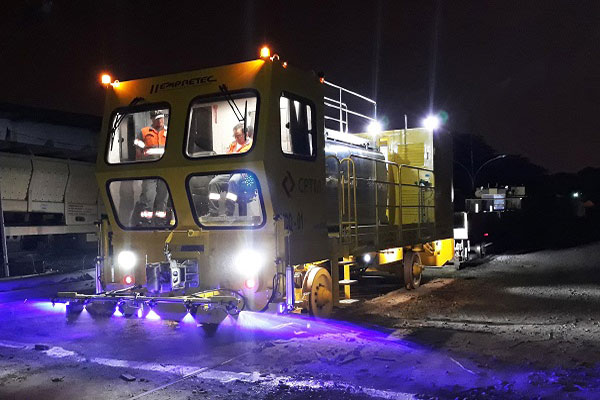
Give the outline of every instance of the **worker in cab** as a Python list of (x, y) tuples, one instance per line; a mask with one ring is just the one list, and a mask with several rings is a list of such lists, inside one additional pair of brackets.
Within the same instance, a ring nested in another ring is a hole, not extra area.
[[(209, 216), (219, 216), (219, 202), (222, 192), (226, 192), (225, 199), (225, 216), (233, 216), (235, 209), (235, 204), (238, 199), (237, 187), (244, 174), (221, 174), (212, 178), (208, 185), (209, 191)], [(244, 153), (248, 151), (252, 145), (252, 139), (250, 131), (247, 127), (244, 130), (244, 124), (240, 123), (234, 126), (233, 131), (234, 140), (229, 146), (226, 152), (227, 154)]]
[(233, 128), (234, 136), (233, 134), (235, 140), (230, 144), (226, 152), (227, 154), (238, 153), (244, 153), (248, 151), (252, 145), (252, 139), (249, 134), (248, 127), (244, 132), (244, 124), (240, 123)]
[(136, 160), (152, 160), (159, 159), (164, 154), (164, 150), (167, 134), (167, 128), (165, 125), (165, 113), (161, 110), (156, 110), (151, 112), (151, 125), (143, 128), (138, 132), (134, 141), (134, 145), (136, 146)]
[[(134, 225), (152, 224), (153, 223), (160, 225), (166, 224), (167, 213), (168, 191), (165, 184), (162, 180), (154, 179), (142, 179), (140, 198), (134, 208), (132, 219)], [(150, 111), (151, 125), (141, 129), (136, 136), (134, 143), (136, 147), (136, 160), (142, 161), (155, 160), (160, 159), (164, 153), (164, 149), (167, 135), (167, 128), (165, 125), (165, 113), (161, 110)]]

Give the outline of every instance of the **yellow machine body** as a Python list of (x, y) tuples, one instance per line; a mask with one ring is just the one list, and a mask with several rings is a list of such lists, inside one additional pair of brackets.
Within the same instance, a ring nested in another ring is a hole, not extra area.
[[(433, 252), (420, 251), (423, 264), (439, 265), (452, 258), (445, 241), (436, 241), (452, 237), (451, 205), (449, 198), (451, 179), (438, 172), (438, 168), (448, 169), (448, 164), (437, 163), (434, 154), (437, 149), (433, 132), (421, 129), (382, 132), (376, 144), (386, 159), (385, 176), (376, 177), (388, 186), (385, 204), (377, 204), (378, 212), (385, 213), (388, 222), (384, 225), (359, 226), (350, 209), (359, 201), (351, 193), (357, 185), (357, 178), (342, 164), (339, 191), (339, 198), (340, 230), (334, 232), (327, 226), (324, 111), (324, 86), (315, 75), (278, 62), (260, 59), (236, 64), (164, 76), (125, 81), (108, 88), (97, 163), (97, 179), (108, 214), (110, 229), (105, 228), (103, 241), (104, 255), (101, 276), (103, 290), (123, 288), (126, 275), (132, 275), (135, 284), (147, 283), (146, 265), (164, 262), (166, 257), (175, 260), (194, 260), (198, 266), (198, 286), (189, 292), (225, 288), (242, 292), (248, 300), (252, 309), (260, 309), (270, 300), (276, 283), (289, 304), (326, 308), (316, 295), (326, 296), (329, 289), (333, 303), (338, 304), (339, 286), (349, 282), (349, 267), (343, 269), (344, 278), (340, 284), (339, 273), (342, 265), (356, 265), (363, 254), (374, 254), (372, 267), (398, 264), (411, 249), (423, 249), (423, 244), (434, 242)], [(250, 91), (257, 96), (252, 149), (242, 155), (193, 158), (186, 155), (191, 107), (196, 99), (223, 96), (222, 84), (228, 92)], [(263, 219), (261, 226), (226, 229), (201, 226), (195, 213), (188, 180), (196, 174), (220, 174), (233, 171), (250, 171), (258, 180)], [(168, 133), (162, 157), (152, 162), (109, 163), (107, 156), (112, 149), (112, 126), (117, 110), (128, 108), (133, 102), (137, 108), (163, 103), (169, 110)], [(162, 179), (168, 188), (173, 213), (169, 224), (159, 229), (136, 229), (125, 226), (117, 214), (118, 205), (109, 189), (112, 182), (151, 179)], [(315, 144), (314, 157), (306, 158), (292, 156), (282, 151), (281, 128), (281, 99), (284, 94), (301, 99), (313, 107)], [(246, 277), (236, 265), (236, 256), (247, 249), (261, 254), (261, 264), (256, 275), (257, 285), (250, 289), (244, 286)], [(136, 264), (126, 271), (118, 265), (118, 256), (123, 250), (136, 254)], [(310, 273), (313, 268), (327, 269), (333, 281), (327, 290), (327, 275)], [(337, 161), (349, 166), (358, 161), (349, 159)], [(295, 291), (295, 300), (288, 299)], [(349, 297), (349, 288), (343, 292)]]

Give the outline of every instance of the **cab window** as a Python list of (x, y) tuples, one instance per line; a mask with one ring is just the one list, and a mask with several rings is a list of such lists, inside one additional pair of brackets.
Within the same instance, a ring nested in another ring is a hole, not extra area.
[(111, 181), (108, 185), (108, 192), (115, 217), (119, 225), (125, 229), (172, 229), (176, 224), (176, 218), (171, 197), (166, 182), (160, 178), (146, 178), (142, 179), (131, 179)]
[(256, 132), (258, 100), (257, 95), (252, 92), (239, 93), (200, 98), (192, 101), (189, 112), (186, 145), (186, 153), (188, 157), (196, 158), (213, 156), (242, 154), (248, 152), (252, 147)]
[(281, 138), (281, 148), (284, 154), (290, 155), (302, 158), (313, 158), (316, 154), (316, 133), (314, 117), (314, 106), (307, 100), (291, 94), (283, 92), (280, 98), (280, 116)]
[(164, 153), (167, 137), (168, 125), (170, 110), (164, 103), (153, 106), (145, 106), (143, 110), (132, 108), (119, 109), (114, 113), (109, 126), (109, 130), (107, 154), (107, 163), (114, 164), (154, 161), (160, 159)]
[(265, 214), (260, 186), (257, 176), (252, 172), (245, 170), (239, 171), (229, 171), (225, 173), (194, 175), (187, 179), (187, 188), (196, 222), (203, 227), (232, 228), (254, 228), (261, 227), (265, 220)]

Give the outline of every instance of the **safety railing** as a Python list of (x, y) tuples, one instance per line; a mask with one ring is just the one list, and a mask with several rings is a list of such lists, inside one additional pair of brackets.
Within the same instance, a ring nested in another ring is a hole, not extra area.
[[(325, 120), (335, 122), (338, 126), (339, 132), (349, 132), (349, 125), (348, 116), (352, 115), (368, 122), (375, 121), (377, 116), (377, 105), (376, 101), (360, 94), (349, 90), (327, 81), (322, 82), (336, 91), (336, 98), (330, 97), (324, 97), (324, 103), (326, 110), (333, 111), (332, 115), (325, 115)], [(355, 109), (351, 109), (348, 105), (350, 100), (359, 101), (366, 105), (367, 112), (360, 112)], [(372, 113), (370, 112), (372, 108)]]
[[(340, 199), (341, 203), (340, 228), (340, 239), (342, 243), (349, 243), (354, 242), (355, 248), (358, 244), (358, 224), (357, 201), (356, 191), (357, 187), (356, 167), (354, 161), (349, 158), (344, 158), (339, 162), (340, 180), (340, 188), (341, 194)], [(344, 164), (348, 164), (346, 170), (344, 170)]]
[(341, 132), (348, 133), (348, 108), (347, 104), (343, 103), (338, 100), (324, 96), (324, 105), (335, 110), (341, 110), (339, 117), (333, 117), (328, 115), (324, 115), (324, 119), (326, 120), (335, 122), (339, 124), (339, 131)]
[[(433, 171), (425, 168), (407, 165), (400, 165), (400, 179), (402, 182), (402, 171), (405, 170), (416, 172), (415, 183), (402, 183), (400, 187), (404, 187), (404, 191), (403, 200), (410, 200), (412, 196), (407, 196), (406, 191), (413, 187), (417, 198), (416, 204), (407, 204), (403, 201), (402, 208), (402, 222), (404, 221), (405, 211), (415, 210), (416, 216), (416, 227), (411, 224), (402, 224), (402, 228), (403, 232), (415, 230), (417, 238), (422, 239), (429, 239), (433, 232), (433, 224), (435, 220), (435, 187), (427, 177), (422, 175), (430, 174), (433, 175)], [(403, 226), (408, 225), (408, 227)]]
[[(432, 170), (424, 168), (406, 165), (402, 165), (389, 161), (355, 154), (341, 160), (334, 156), (327, 156), (337, 161), (338, 174), (339, 212), (339, 229), (341, 242), (358, 244), (360, 235), (372, 236), (375, 246), (379, 248), (382, 234), (395, 233), (397, 238), (401, 243), (408, 232), (414, 232), (417, 239), (427, 239), (432, 233), (435, 211), (434, 195), (435, 187), (428, 176), (433, 174)], [(374, 198), (372, 203), (364, 204), (358, 204), (356, 191), (361, 182), (374, 187)], [(373, 162), (374, 172), (372, 177), (365, 178), (356, 176), (356, 164), (354, 158)], [(359, 225), (358, 207), (374, 207), (375, 224)], [(380, 171), (385, 171), (387, 176), (383, 179), (380, 175)], [(415, 183), (402, 183), (408, 179), (413, 179)], [(386, 190), (379, 190), (383, 184)], [(372, 232), (368, 233), (359, 232), (362, 230)], [(382, 218), (382, 211), (386, 218)], [(383, 224), (382, 219), (388, 222)]]
[[(341, 160), (335, 155), (328, 155), (325, 159), (331, 159), (335, 161), (336, 168), (338, 200), (338, 228), (340, 243), (345, 244), (353, 243), (356, 247), (358, 243), (358, 220), (356, 196), (356, 171), (354, 162), (350, 158), (345, 158)], [(343, 164), (347, 164), (346, 170), (343, 170)]]

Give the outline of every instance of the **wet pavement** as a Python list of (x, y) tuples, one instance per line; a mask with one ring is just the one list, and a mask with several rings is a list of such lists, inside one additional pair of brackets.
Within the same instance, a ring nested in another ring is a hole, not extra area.
[[(337, 314), (354, 322), (336, 320), (318, 321), (304, 317), (242, 312), (236, 320), (227, 319), (214, 336), (208, 338), (192, 320), (174, 323), (158, 319), (94, 318), (85, 311), (75, 319), (66, 319), (63, 306), (40, 300), (14, 301), (0, 304), (0, 399), (61, 399), (74, 398), (97, 399), (195, 399), (212, 398), (229, 399), (252, 398), (278, 399), (383, 398), (387, 399), (436, 398), (444, 399), (579, 398), (600, 398), (600, 372), (592, 350), (586, 358), (573, 353), (561, 353), (569, 362), (554, 359), (561, 356), (546, 349), (555, 362), (525, 362), (524, 357), (543, 361), (545, 357), (527, 352), (543, 352), (545, 344), (555, 347), (548, 333), (530, 336), (526, 344), (520, 335), (511, 342), (505, 334), (512, 329), (527, 330), (524, 317), (515, 325), (508, 319), (502, 324), (482, 323), (463, 311), (472, 306), (479, 316), (484, 315), (493, 299), (482, 300), (477, 307), (468, 300), (462, 307), (458, 299), (466, 296), (475, 275), (481, 281), (498, 279), (498, 268), (509, 268), (513, 258), (520, 264), (524, 260), (516, 257), (491, 261), (468, 271), (429, 271), (425, 284), (418, 291), (390, 290), (390, 282), (379, 287), (386, 293), (362, 294), (363, 304)], [(580, 331), (593, 337), (599, 332), (593, 320)], [(539, 253), (538, 262), (550, 264), (558, 255)], [(545, 329), (540, 319), (531, 319), (536, 329)], [(588, 297), (595, 299), (596, 288), (588, 287)], [(588, 255), (596, 247), (579, 252)], [(463, 292), (457, 282), (467, 285)], [(529, 275), (536, 269), (526, 268)], [(372, 313), (381, 310), (376, 319)]]

